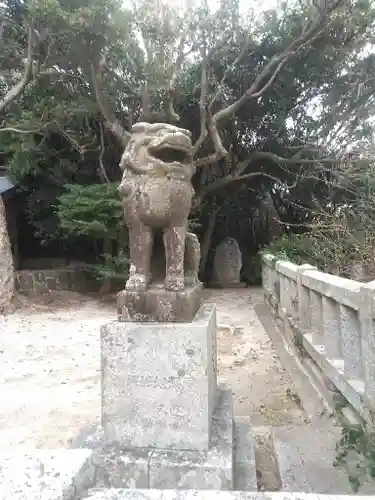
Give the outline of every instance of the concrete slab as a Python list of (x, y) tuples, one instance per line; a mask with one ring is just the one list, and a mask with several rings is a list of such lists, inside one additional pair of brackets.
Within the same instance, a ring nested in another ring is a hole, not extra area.
[(81, 450), (36, 450), (25, 452), (20, 451), (0, 453), (0, 500), (75, 500), (89, 488), (93, 486), (94, 478), (94, 471), (91, 460), (92, 454), (91, 450), (79, 449)]
[(202, 491), (192, 490), (188, 491), (164, 490), (139, 490), (137, 491), (112, 489), (94, 494), (89, 500), (369, 500), (374, 498), (369, 496), (323, 495), (300, 493), (275, 492), (269, 493), (235, 492), (213, 491)]
[(282, 438), (277, 430), (275, 429), (273, 438), (274, 450), (276, 456), (281, 483), (281, 491), (286, 492), (303, 492), (310, 493), (311, 489), (307, 479), (303, 462), (300, 455), (294, 446), (286, 439)]

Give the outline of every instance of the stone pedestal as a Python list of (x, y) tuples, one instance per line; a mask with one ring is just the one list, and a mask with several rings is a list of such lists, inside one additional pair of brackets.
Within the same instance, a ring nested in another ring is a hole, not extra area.
[[(235, 441), (232, 396), (232, 391), (224, 386), (217, 387), (216, 307), (208, 304), (201, 307), (191, 322), (144, 323), (117, 321), (106, 324), (101, 329), (102, 378), (101, 397), (102, 401), (101, 424), (78, 439), (78, 445), (93, 449), (92, 462), (95, 473), (89, 492), (114, 488), (232, 490), (238, 484), (247, 489), (256, 489), (254, 455), (251, 429), (248, 425), (237, 429)], [(236, 479), (234, 475), (236, 470), (241, 477)]]
[(136, 447), (189, 450), (207, 450), (210, 442), (212, 417), (216, 404), (216, 319), (214, 305), (202, 306), (191, 323), (151, 323), (113, 322), (101, 327), (102, 385), (102, 425), (104, 429), (104, 436), (107, 443), (117, 443), (124, 447)]
[(95, 438), (95, 452), (96, 488), (131, 488), (222, 489), (229, 490), (233, 488), (233, 411), (231, 390), (225, 387), (217, 388), (216, 307), (210, 304), (201, 306), (191, 323), (141, 323), (116, 321), (103, 326), (101, 331), (102, 371), (102, 426), (100, 439)]
[(201, 304), (202, 284), (198, 283), (192, 286), (186, 287), (184, 291), (175, 292), (165, 291), (163, 283), (154, 283), (145, 292), (135, 292), (126, 290), (119, 292), (117, 297), (118, 311), (118, 317), (119, 321), (134, 322), (191, 322), (197, 313)]

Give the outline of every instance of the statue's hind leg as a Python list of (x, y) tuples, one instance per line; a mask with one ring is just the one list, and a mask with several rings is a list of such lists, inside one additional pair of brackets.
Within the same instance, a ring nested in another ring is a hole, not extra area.
[(186, 233), (185, 248), (184, 266), (185, 274), (185, 286), (194, 286), (199, 284), (200, 282), (198, 277), (198, 273), (200, 261), (200, 244), (197, 236), (193, 233)]
[(170, 227), (165, 229), (164, 230), (163, 236), (165, 251), (166, 268), (165, 283), (165, 289), (171, 291), (180, 291), (184, 289), (184, 259), (185, 247), (186, 227)]

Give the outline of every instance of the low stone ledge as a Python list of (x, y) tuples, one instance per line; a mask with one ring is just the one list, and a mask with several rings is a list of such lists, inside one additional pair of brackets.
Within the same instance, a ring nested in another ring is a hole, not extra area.
[(82, 293), (95, 289), (94, 280), (89, 275), (87, 271), (83, 267), (67, 267), (55, 269), (36, 270), (32, 269), (28, 270), (21, 270), (16, 272), (16, 288), (20, 293), (29, 297), (34, 297), (56, 291), (72, 291)]
[(91, 496), (89, 500), (372, 500), (374, 496), (340, 495), (330, 495), (306, 493), (275, 492), (269, 493), (233, 491), (234, 492), (191, 490), (131, 490), (111, 489), (104, 491), (98, 492)]

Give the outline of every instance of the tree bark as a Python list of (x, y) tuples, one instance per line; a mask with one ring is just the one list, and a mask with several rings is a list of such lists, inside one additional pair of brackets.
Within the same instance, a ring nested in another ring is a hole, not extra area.
[(5, 205), (0, 194), (0, 314), (4, 314), (9, 310), (15, 291), (15, 282), (13, 258), (11, 249), (11, 245), (8, 231)]
[(204, 235), (203, 242), (201, 248), (200, 272), (204, 272), (205, 268), (206, 268), (209, 250), (211, 245), (211, 241), (215, 226), (218, 213), (219, 213), (219, 207), (215, 207), (211, 213), (209, 219), (207, 228)]

